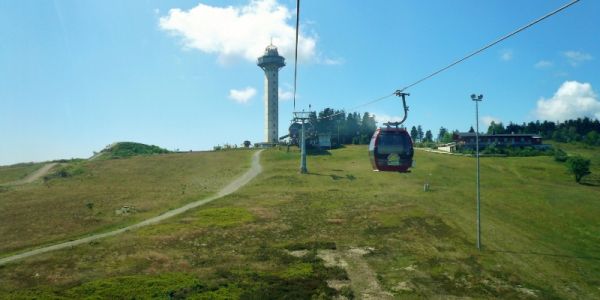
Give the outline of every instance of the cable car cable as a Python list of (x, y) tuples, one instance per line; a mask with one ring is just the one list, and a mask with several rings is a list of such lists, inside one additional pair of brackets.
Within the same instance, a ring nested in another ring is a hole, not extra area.
[[(499, 38), (479, 49), (456, 61), (402, 88), (389, 95), (378, 98), (354, 107), (349, 110), (351, 110), (372, 104), (383, 100), (394, 95), (398, 92), (402, 92), (433, 77), (450, 68), (476, 55), (501, 42), (521, 32), (546, 19), (562, 11), (581, 0), (574, 0), (537, 19), (517, 29), (510, 33)], [(324, 117), (329, 118), (345, 113), (343, 109), (341, 112)]]
[(298, 49), (299, 26), (300, 0), (297, 0), (296, 18), (296, 22), (295, 43), (295, 53), (294, 72), (294, 76), (293, 97), (293, 106), (295, 112), (296, 93), (297, 81)]
[(557, 9), (545, 15), (510, 33), (469, 54), (466, 56), (444, 67), (414, 82), (399, 90), (399, 91), (403, 91), (424, 81), (454, 66), (470, 58), (503, 41), (515, 35), (540, 22), (580, 1), (581, 0), (573, 0), (572, 2), (568, 3)]

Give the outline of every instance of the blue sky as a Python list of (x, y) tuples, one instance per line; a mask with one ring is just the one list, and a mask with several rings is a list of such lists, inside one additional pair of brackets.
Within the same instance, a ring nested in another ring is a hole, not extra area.
[[(223, 143), (257, 142), (263, 140), (263, 75), (253, 59), (272, 39), (286, 57), (287, 65), (280, 71), (280, 133), (287, 128), (293, 110), (289, 95), (293, 81), (293, 26), (295, 22), (295, 1), (284, 0), (238, 1), (58, 1), (0, 1), (0, 133), (0, 164), (88, 156), (114, 141), (135, 141), (180, 150), (206, 150)], [(301, 42), (297, 107), (349, 109), (402, 87), (503, 35), (564, 4), (567, 0), (497, 1), (358, 1), (302, 1), (301, 14)], [(583, 0), (565, 11), (441, 74), (410, 89), (408, 126), (419, 125), (436, 133), (441, 126), (464, 131), (474, 124), (474, 106), (468, 95), (476, 92), (485, 95), (480, 108), (481, 121), (524, 122), (539, 119), (558, 120), (581, 116), (600, 117), (600, 39), (600, 1)], [(390, 99), (357, 109), (374, 113), (380, 120), (400, 116), (401, 108), (397, 99)]]

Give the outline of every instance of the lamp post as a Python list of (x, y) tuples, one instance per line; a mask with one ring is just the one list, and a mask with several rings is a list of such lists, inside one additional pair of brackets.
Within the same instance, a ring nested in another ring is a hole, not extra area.
[(478, 103), (483, 100), (483, 95), (478, 95), (472, 94), (471, 97), (472, 101), (475, 101), (476, 107), (476, 156), (477, 166), (476, 170), (477, 174), (476, 179), (476, 206), (477, 222), (476, 220), (477, 228), (477, 249), (481, 251), (481, 233), (480, 210), (480, 165), (479, 142), (479, 137), (478, 114)]

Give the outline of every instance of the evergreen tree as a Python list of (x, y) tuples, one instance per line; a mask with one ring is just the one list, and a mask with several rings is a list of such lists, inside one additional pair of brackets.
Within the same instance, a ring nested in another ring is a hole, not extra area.
[(593, 131), (593, 130), (587, 133), (584, 138), (584, 142), (589, 145), (600, 145), (600, 135), (597, 131)]
[(523, 126), (510, 122), (506, 127), (505, 132), (507, 133), (511, 133), (518, 134), (523, 133)]
[(427, 130), (427, 132), (426, 132), (424, 141), (427, 142), (433, 142), (433, 136), (431, 130)]
[(424, 133), (422, 128), (421, 125), (418, 125), (417, 128), (418, 136), (418, 140), (419, 142), (423, 141)]
[(363, 144), (368, 144), (372, 136), (377, 128), (377, 123), (376, 123), (374, 115), (372, 115), (367, 112), (365, 112), (362, 117), (361, 123), (360, 126), (360, 143)]
[(360, 128), (360, 120), (358, 115), (355, 111), (354, 113), (350, 113), (347, 115), (345, 133), (347, 139), (347, 143), (358, 144), (359, 140)]
[(453, 134), (449, 132), (446, 132), (442, 138), (440, 140), (441, 143), (449, 143), (453, 141)]
[(438, 142), (441, 142), (442, 140), (448, 132), (448, 130), (442, 126), (439, 131), (437, 138)]
[(418, 132), (415, 126), (412, 126), (410, 133), (410, 135), (413, 141), (416, 141), (418, 138)]
[(497, 123), (496, 123), (493, 121), (492, 121), (489, 126), (487, 132), (487, 134), (504, 134), (506, 130), (505, 129), (502, 123), (503, 122)]

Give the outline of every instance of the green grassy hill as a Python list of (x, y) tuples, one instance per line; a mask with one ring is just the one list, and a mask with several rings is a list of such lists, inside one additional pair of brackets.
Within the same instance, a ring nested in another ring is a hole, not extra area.
[(167, 150), (154, 145), (148, 145), (140, 143), (130, 142), (118, 142), (110, 145), (95, 155), (96, 158), (114, 159), (121, 158), (125, 158), (140, 155), (165, 154), (171, 152)]
[(242, 172), (249, 166), (251, 153), (247, 151), (210, 153), (206, 152), (180, 153), (151, 156), (137, 156), (126, 159), (108, 160), (76, 161), (62, 163), (55, 173), (49, 174), (42, 180), (22, 186), (6, 187), (0, 191), (0, 257), (18, 251), (95, 232), (102, 231), (131, 224), (212, 194)]
[[(232, 195), (159, 224), (72, 249), (44, 254), (0, 268), (0, 289), (6, 296), (79, 298), (84, 296), (158, 298), (234, 299), (295, 297), (299, 298), (344, 296), (348, 297), (401, 298), (463, 297), (521, 299), (600, 298), (600, 186), (576, 184), (564, 165), (554, 161), (552, 157), (482, 158), (482, 252), (475, 249), (475, 159), (416, 151), (416, 169), (407, 174), (374, 172), (370, 170), (366, 146), (352, 146), (309, 157), (307, 175), (298, 174), (299, 153), (273, 149), (262, 153), (263, 173), (248, 185)], [(139, 170), (146, 160), (129, 159), (131, 174), (154, 173), (152, 165)], [(223, 156), (221, 164), (250, 151), (229, 151), (210, 154)], [(135, 196), (124, 183), (120, 190), (125, 200)], [(566, 152), (599, 153), (597, 149), (582, 149), (575, 146)], [(23, 234), (32, 223), (12, 227)], [(600, 166), (594, 159), (592, 173), (600, 174)], [(171, 155), (142, 158), (168, 160)], [(189, 174), (208, 174), (199, 167)], [(422, 191), (425, 182), (430, 184), (430, 191)], [(104, 169), (92, 168), (98, 177)], [(124, 178), (122, 174), (114, 173), (112, 179)], [(39, 213), (37, 221), (49, 217)], [(78, 179), (66, 178), (64, 184)]]

